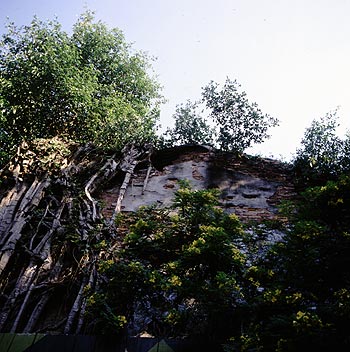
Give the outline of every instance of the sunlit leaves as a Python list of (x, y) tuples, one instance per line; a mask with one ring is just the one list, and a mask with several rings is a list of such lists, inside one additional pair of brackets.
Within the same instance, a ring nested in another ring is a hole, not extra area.
[[(243, 228), (236, 217), (227, 215), (217, 208), (218, 192), (214, 190), (192, 191), (187, 182), (181, 182), (181, 187), (176, 193), (174, 205), (171, 209), (141, 208), (138, 213), (119, 220), (118, 225), (129, 229), (124, 239), (123, 250), (115, 254), (119, 257), (112, 266), (109, 261), (100, 266), (101, 274), (106, 275), (110, 283), (103, 288), (108, 292), (113, 289), (118, 282), (132, 290), (128, 305), (137, 305), (139, 314), (144, 314), (151, 319), (155, 319), (159, 327), (170, 332), (176, 331), (182, 334), (196, 334), (199, 328), (208, 331), (216, 326), (222, 316), (233, 310), (238, 301), (244, 298), (242, 283), (246, 262), (246, 257), (234, 242), (241, 233)], [(121, 292), (106, 295), (108, 304), (119, 312), (119, 303), (126, 299)], [(121, 311), (117, 314), (125, 314)]]
[(103, 148), (122, 148), (127, 142), (144, 143), (155, 138), (155, 126), (158, 115), (158, 106), (160, 101), (159, 86), (150, 73), (150, 59), (146, 54), (134, 51), (126, 41), (121, 31), (117, 29), (109, 29), (101, 22), (95, 23), (93, 15), (89, 11), (82, 15), (74, 26), (72, 36), (63, 31), (57, 20), (44, 22), (35, 17), (29, 26), (18, 28), (11, 23), (0, 44), (0, 138), (2, 153), (9, 153), (12, 147), (19, 144), (23, 139), (46, 138), (63, 135), (80, 142), (91, 141)]
[(237, 81), (231, 81), (228, 77), (224, 85), (221, 90), (219, 84), (212, 81), (202, 89), (202, 97), (201, 101), (193, 103), (189, 101), (185, 104), (177, 106), (175, 114), (173, 116), (175, 123), (174, 128), (169, 128), (163, 136), (162, 142), (166, 145), (195, 144), (210, 145), (222, 150), (241, 153), (254, 144), (262, 143), (265, 139), (269, 138), (268, 130), (273, 127), (278, 125), (278, 120), (266, 114), (263, 114), (256, 103), (250, 103), (245, 92), (240, 92), (240, 86)]
[(344, 175), (337, 179), (327, 182), (322, 186), (312, 187), (303, 192), (298, 202), (292, 209), (292, 219), (283, 241), (273, 246), (265, 258), (258, 260), (256, 265), (249, 268), (246, 273), (246, 278), (256, 286), (256, 297), (252, 296), (251, 306), (255, 305), (257, 317), (249, 330), (249, 337), (258, 335), (263, 346), (274, 351), (277, 347), (281, 350), (298, 350), (307, 345), (309, 350), (318, 347), (328, 349), (335, 347), (339, 350), (346, 350), (348, 346), (348, 331), (343, 327), (349, 325), (350, 318), (349, 301), (350, 278), (348, 268), (350, 264), (349, 259), (350, 237), (348, 232), (349, 226), (349, 177)]
[(247, 94), (240, 91), (240, 86), (237, 81), (231, 81), (228, 77), (222, 89), (217, 83), (212, 81), (204, 87), (202, 93), (203, 101), (210, 112), (210, 118), (218, 129), (217, 139), (216, 144), (223, 150), (232, 150), (238, 152), (242, 152), (249, 147), (254, 144), (262, 143), (265, 139), (269, 138), (268, 132), (269, 128), (273, 127), (278, 125), (278, 120), (266, 114), (263, 114), (256, 103), (250, 103), (247, 98)]
[(294, 162), (295, 170), (300, 182), (308, 185), (319, 184), (330, 178), (334, 178), (338, 176), (342, 173), (350, 170), (349, 154), (350, 148), (350, 143), (349, 132), (343, 139), (338, 136), (337, 129), (339, 126), (337, 110), (330, 112), (318, 120), (313, 120), (310, 127), (305, 130), (304, 136), (301, 142), (301, 147), (297, 150), (297, 154)]
[(207, 120), (202, 116), (204, 112), (200, 112), (198, 103), (193, 103), (188, 101), (184, 104), (177, 106), (173, 117), (175, 124), (173, 128), (168, 128), (164, 136), (165, 140), (164, 141), (165, 145), (178, 145), (189, 144), (212, 145), (215, 143), (215, 132), (214, 128), (210, 127)]

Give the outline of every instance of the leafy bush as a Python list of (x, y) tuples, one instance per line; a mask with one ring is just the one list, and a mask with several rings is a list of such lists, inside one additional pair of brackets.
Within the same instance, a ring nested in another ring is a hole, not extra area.
[[(136, 215), (127, 215), (117, 223), (122, 228), (127, 229), (122, 252), (115, 252), (116, 261), (101, 266), (100, 273), (106, 276), (106, 285), (100, 289), (104, 292), (105, 301), (111, 311), (131, 319), (133, 315), (148, 321), (147, 331), (155, 335), (180, 336), (207, 334), (218, 336), (226, 334), (231, 326), (228, 322), (233, 320), (237, 306), (241, 304), (243, 292), (241, 287), (246, 258), (235, 242), (242, 234), (242, 228), (237, 218), (233, 215), (227, 215), (217, 208), (218, 197), (217, 191), (213, 190), (194, 191), (184, 184), (176, 193), (173, 209), (141, 208)], [(122, 307), (134, 307), (136, 311), (131, 309), (127, 312)]]
[(235, 335), (234, 343), (228, 344), (232, 347), (239, 346), (244, 349), (244, 342), (249, 340), (255, 347), (259, 346), (265, 350), (294, 351), (319, 349), (320, 350), (348, 350), (350, 344), (348, 331), (345, 327), (350, 325), (349, 303), (350, 277), (348, 268), (350, 264), (349, 255), (350, 244), (349, 227), (350, 200), (349, 196), (350, 184), (350, 176), (342, 176), (338, 180), (328, 181), (325, 185), (309, 188), (301, 196), (297, 205), (297, 214), (293, 208), (291, 223), (283, 241), (275, 244), (266, 256), (257, 261), (256, 265), (247, 271), (247, 278), (253, 282), (259, 282), (261, 289), (257, 294), (246, 296), (250, 307), (250, 321), (246, 325), (244, 341)]

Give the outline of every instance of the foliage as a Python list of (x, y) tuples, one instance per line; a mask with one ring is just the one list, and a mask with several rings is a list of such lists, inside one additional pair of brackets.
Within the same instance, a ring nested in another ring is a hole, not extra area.
[(350, 219), (348, 215), (350, 210), (350, 200), (349, 196), (350, 182), (349, 176), (343, 176), (335, 181), (328, 181), (326, 185), (309, 188), (302, 195), (297, 205), (298, 212), (293, 211), (292, 222), (283, 242), (276, 243), (265, 256), (247, 271), (247, 279), (257, 284), (258, 289), (255, 295), (246, 296), (250, 309), (250, 321), (244, 330), (244, 342), (241, 335), (235, 336), (228, 347), (244, 349), (248, 342), (250, 347), (266, 350), (293, 351), (318, 349), (323, 350), (347, 350), (350, 344), (348, 331), (344, 326), (349, 326), (350, 320), (349, 307), (350, 277), (348, 269), (349, 261), (350, 238), (349, 233)]
[(247, 93), (239, 91), (240, 86), (237, 81), (231, 81), (228, 77), (221, 91), (218, 84), (212, 81), (208, 85), (204, 87), (202, 93), (203, 101), (208, 109), (210, 109), (210, 117), (213, 121), (214, 125), (219, 129), (217, 141), (216, 142), (220, 149), (227, 151), (232, 150), (238, 152), (242, 152), (253, 144), (258, 143), (262, 143), (265, 139), (269, 137), (268, 133), (268, 129), (278, 125), (278, 120), (266, 114), (263, 114), (256, 103), (250, 103), (247, 98)]
[(350, 224), (350, 215), (349, 211), (350, 207), (350, 175), (341, 175), (338, 179), (329, 181), (324, 186), (316, 186), (308, 189), (304, 192), (302, 194), (304, 200), (299, 207), (299, 216), (305, 218), (320, 222), (323, 225), (330, 229), (338, 231), (340, 230), (344, 231), (348, 231)]
[[(178, 106), (176, 112), (173, 116), (175, 121), (175, 125), (173, 129), (168, 129), (162, 137), (166, 145), (175, 145), (183, 143), (211, 145), (225, 151), (233, 151), (237, 153), (241, 153), (253, 144), (261, 143), (268, 137), (268, 128), (278, 126), (278, 120), (266, 114), (263, 114), (256, 103), (250, 103), (245, 92), (240, 92), (240, 86), (237, 81), (231, 81), (228, 77), (221, 91), (218, 84), (212, 81), (202, 89), (202, 101), (193, 103), (189, 101), (184, 105)], [(201, 114), (197, 110), (202, 103), (203, 108)], [(203, 112), (208, 112), (208, 116), (202, 117)]]
[[(245, 256), (235, 242), (242, 234), (242, 229), (237, 217), (226, 215), (217, 207), (217, 192), (213, 190), (194, 191), (184, 184), (176, 193), (174, 203), (175, 215), (172, 209), (141, 208), (137, 214), (119, 220), (119, 226), (128, 229), (124, 241), (123, 253), (115, 253), (118, 259), (108, 264), (101, 264), (101, 274), (105, 275), (107, 284), (101, 289), (106, 291), (106, 301), (111, 310), (130, 319), (134, 315), (148, 317), (146, 330), (154, 335), (181, 336), (204, 334), (219, 336), (229, 329), (237, 308), (243, 301), (242, 281), (245, 268)], [(136, 310), (121, 311), (122, 307), (135, 307)]]
[(301, 144), (301, 148), (297, 149), (297, 154), (294, 163), (295, 171), (300, 184), (305, 184), (309, 185), (314, 184), (321, 183), (328, 179), (337, 177), (342, 173), (350, 170), (349, 154), (350, 148), (350, 137), (348, 134), (345, 139), (341, 139), (337, 135), (336, 129), (339, 127), (337, 109), (327, 114), (319, 120), (313, 120), (311, 126), (306, 129)]
[(146, 141), (153, 137), (159, 99), (159, 86), (149, 74), (149, 58), (143, 53), (133, 51), (131, 46), (127, 44), (121, 31), (117, 29), (110, 30), (101, 22), (94, 22), (94, 17), (89, 11), (82, 15), (74, 26), (72, 36), (64, 32), (57, 20), (44, 22), (35, 17), (29, 26), (18, 28), (13, 24), (8, 24), (8, 31), (2, 38), (0, 45), (0, 135), (2, 160), (17, 145), (24, 139), (47, 138), (59, 135), (66, 135), (78, 142), (92, 141), (102, 147), (120, 148), (128, 141)]
[(122, 315), (115, 315), (106, 302), (107, 297), (103, 294), (93, 293), (95, 294), (90, 295), (87, 304), (88, 310), (87, 317), (94, 321), (95, 321), (95, 329), (98, 329), (99, 332), (103, 334), (109, 334), (112, 330), (115, 336), (118, 333), (122, 333), (123, 329), (127, 322), (126, 317)]
[(176, 111), (173, 117), (175, 121), (175, 125), (173, 129), (168, 128), (164, 135), (164, 143), (168, 145), (199, 144), (200, 145), (209, 145), (213, 144), (215, 132), (214, 129), (209, 126), (206, 120), (198, 111), (198, 103), (192, 103), (191, 101), (187, 101), (187, 103), (182, 105), (177, 106)]

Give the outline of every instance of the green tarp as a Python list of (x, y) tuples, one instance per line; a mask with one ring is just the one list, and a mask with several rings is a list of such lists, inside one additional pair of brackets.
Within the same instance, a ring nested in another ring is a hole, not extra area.
[(222, 351), (220, 346), (201, 340), (168, 339), (131, 337), (122, 339), (115, 336), (99, 336), (77, 335), (55, 335), (33, 334), (22, 334), (0, 333), (0, 352), (191, 352), (195, 351), (202, 352), (217, 352)]

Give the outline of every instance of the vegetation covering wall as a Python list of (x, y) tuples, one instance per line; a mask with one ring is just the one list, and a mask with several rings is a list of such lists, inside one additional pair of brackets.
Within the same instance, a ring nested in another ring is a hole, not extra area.
[[(191, 337), (206, 336), (228, 351), (255, 351), (348, 350), (350, 342), (348, 327), (350, 322), (349, 233), (350, 194), (349, 135), (342, 139), (336, 135), (337, 116), (334, 112), (319, 121), (314, 121), (306, 133), (291, 169), (299, 196), (273, 205), (279, 207), (278, 216), (260, 221), (241, 223), (235, 211), (225, 212), (220, 206), (219, 186), (193, 190), (186, 180), (173, 180), (174, 199), (167, 207), (144, 207), (133, 213), (122, 213), (122, 202), (138, 169), (164, 166), (164, 161), (157, 161), (155, 147), (189, 142), (210, 144), (227, 163), (229, 158), (236, 158), (236, 164), (248, 157), (243, 155), (245, 148), (268, 137), (268, 129), (279, 121), (263, 113), (240, 92), (238, 83), (228, 79), (222, 88), (213, 81), (203, 89), (201, 102), (187, 104), (176, 111), (176, 125), (161, 138), (156, 136), (156, 121), (160, 101), (159, 86), (150, 75), (147, 56), (132, 50), (119, 30), (110, 30), (102, 23), (94, 23), (92, 14), (86, 13), (79, 19), (71, 35), (63, 32), (56, 21), (47, 23), (34, 19), (31, 25), (20, 29), (13, 25), (2, 39), (0, 53), (0, 141), (1, 145), (0, 234), (0, 331), (7, 332), (126, 335), (146, 333), (158, 337)], [(119, 184), (114, 206), (107, 217), (102, 215), (103, 204), (98, 200), (99, 192), (112, 184)], [(209, 113), (204, 119), (195, 110), (203, 103)], [(258, 157), (249, 166), (263, 174)], [(284, 234), (271, 242), (273, 230)], [(150, 174), (145, 173), (143, 188), (147, 186)]]

